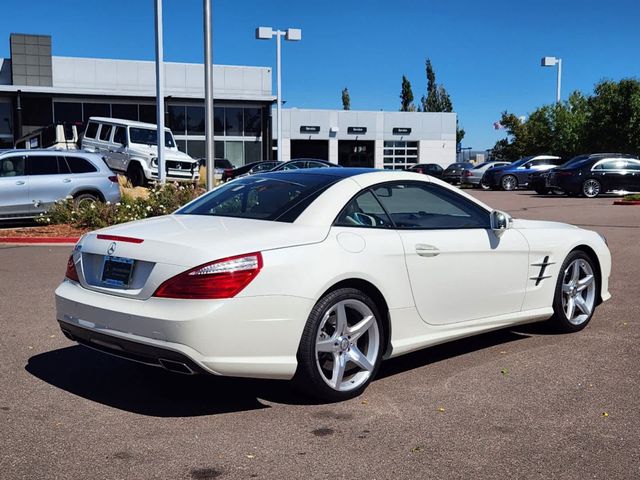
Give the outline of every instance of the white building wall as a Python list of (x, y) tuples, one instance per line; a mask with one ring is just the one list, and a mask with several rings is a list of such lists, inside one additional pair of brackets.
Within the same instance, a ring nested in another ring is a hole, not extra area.
[[(374, 168), (384, 168), (384, 141), (418, 141), (418, 163), (437, 163), (444, 167), (456, 161), (456, 113), (390, 112), (376, 111), (285, 109), (283, 113), (283, 138), (294, 140), (324, 140), (328, 142), (329, 162), (338, 163), (338, 143), (342, 140), (374, 141)], [(319, 132), (315, 133), (301, 132), (300, 126), (319, 126)], [(366, 127), (366, 133), (352, 134), (348, 133), (349, 127)], [(398, 128), (411, 128), (410, 133), (400, 135), (393, 132)], [(273, 132), (275, 138), (276, 126), (276, 117), (274, 112)], [(287, 150), (290, 155), (290, 142)], [(287, 147), (283, 140), (283, 148)]]

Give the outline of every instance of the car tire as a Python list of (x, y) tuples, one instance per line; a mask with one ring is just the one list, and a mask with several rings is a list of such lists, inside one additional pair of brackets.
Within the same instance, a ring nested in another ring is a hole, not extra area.
[[(304, 329), (298, 351), (298, 367), (294, 380), (295, 384), (301, 392), (314, 398), (332, 402), (346, 400), (360, 395), (375, 376), (379, 368), (383, 354), (384, 336), (379, 310), (374, 302), (366, 295), (357, 289), (349, 288), (341, 288), (328, 293), (319, 300), (311, 311)], [(360, 324), (360, 329), (353, 328)]]
[(553, 304), (554, 314), (551, 320), (555, 328), (564, 333), (576, 332), (585, 328), (591, 319), (595, 310), (599, 296), (600, 281), (594, 260), (582, 251), (574, 250), (567, 257), (560, 268), (556, 284)]
[(491, 188), (491, 186), (485, 182), (480, 181), (479, 186), (482, 190), (490, 190)]
[(518, 182), (517, 178), (513, 175), (506, 175), (502, 177), (500, 184), (503, 190), (508, 191), (512, 191), (518, 188)]
[(591, 178), (584, 181), (582, 185), (582, 195), (588, 198), (594, 198), (598, 196), (601, 192), (602, 187), (600, 182), (595, 179)]
[(73, 199), (75, 207), (77, 208), (97, 202), (99, 199), (97, 195), (90, 193), (83, 193), (76, 195)]
[(545, 189), (535, 189), (535, 192), (540, 195), (545, 195), (549, 193), (549, 191)]
[(136, 163), (131, 163), (127, 171), (127, 175), (133, 187), (146, 186), (146, 179), (142, 167)]

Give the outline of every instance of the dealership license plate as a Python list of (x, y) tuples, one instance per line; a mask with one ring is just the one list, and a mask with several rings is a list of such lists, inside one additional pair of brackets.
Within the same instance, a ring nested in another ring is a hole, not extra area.
[(133, 268), (134, 260), (120, 257), (105, 256), (101, 280), (103, 284), (114, 287), (121, 288), (125, 288), (129, 286)]

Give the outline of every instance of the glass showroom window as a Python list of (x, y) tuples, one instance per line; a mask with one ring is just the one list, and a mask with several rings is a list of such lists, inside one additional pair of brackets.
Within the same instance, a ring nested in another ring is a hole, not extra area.
[(384, 169), (404, 169), (418, 163), (418, 142), (414, 141), (385, 141), (384, 143), (383, 162)]

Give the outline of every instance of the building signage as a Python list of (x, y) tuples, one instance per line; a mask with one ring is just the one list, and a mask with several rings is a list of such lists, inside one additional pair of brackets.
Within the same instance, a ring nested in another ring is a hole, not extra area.
[(300, 126), (300, 133), (319, 133), (320, 131), (320, 126)]
[(395, 129), (394, 127), (392, 133), (395, 135), (406, 135), (411, 134), (412, 129), (411, 128), (403, 127), (396, 127)]
[(367, 127), (348, 127), (347, 129), (347, 133), (350, 134), (366, 134), (367, 130)]

